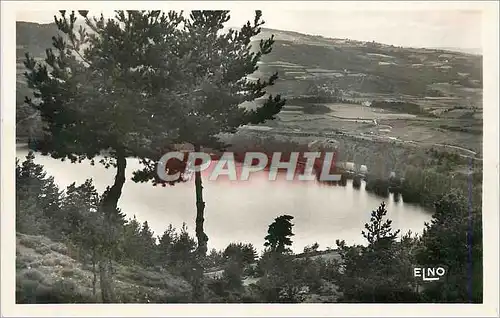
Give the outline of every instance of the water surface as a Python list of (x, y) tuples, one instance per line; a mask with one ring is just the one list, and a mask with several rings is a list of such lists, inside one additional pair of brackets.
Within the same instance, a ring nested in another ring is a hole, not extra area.
[[(343, 239), (350, 243), (365, 243), (361, 233), (365, 223), (369, 221), (371, 211), (376, 209), (382, 201), (386, 201), (389, 218), (393, 220), (393, 227), (405, 231), (421, 232), (425, 222), (430, 220), (431, 214), (418, 206), (394, 201), (392, 197), (383, 199), (364, 191), (364, 183), (360, 189), (354, 189), (350, 180), (346, 187), (321, 184), (316, 181), (286, 181), (284, 175), (279, 176), (276, 181), (269, 181), (267, 171), (253, 173), (249, 181), (231, 181), (222, 177), (216, 181), (209, 181), (206, 172), (204, 176), (204, 198), (206, 203), (205, 218), (205, 229), (209, 239), (209, 248), (223, 249), (230, 242), (249, 242), (261, 249), (270, 223), (279, 215), (286, 214), (294, 216), (294, 225), (293, 250), (300, 253), (304, 246), (318, 242), (321, 249), (335, 246), (335, 239)], [(184, 221), (193, 235), (196, 210), (194, 185), (193, 181), (166, 187), (155, 187), (150, 184), (137, 184), (130, 180), (133, 171), (140, 167), (138, 160), (128, 158), (127, 176), (119, 206), (128, 217), (136, 216), (140, 222), (147, 221), (154, 232), (159, 235), (171, 224), (179, 229)], [(73, 164), (67, 161), (63, 162), (44, 156), (36, 155), (35, 163), (43, 164), (48, 174), (54, 176), (56, 182), (60, 187), (64, 188), (73, 182), (82, 183), (88, 178), (92, 178), (97, 189), (101, 192), (113, 182), (115, 169), (106, 169), (100, 164), (92, 166), (87, 162), (80, 164)], [(28, 150), (17, 148), (17, 157), (23, 160)]]

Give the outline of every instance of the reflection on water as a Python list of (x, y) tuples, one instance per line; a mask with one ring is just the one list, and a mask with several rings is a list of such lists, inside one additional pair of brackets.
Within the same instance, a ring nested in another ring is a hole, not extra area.
[[(205, 228), (209, 239), (209, 248), (223, 249), (231, 241), (252, 242), (259, 250), (263, 245), (268, 226), (278, 215), (287, 214), (294, 216), (294, 227), (293, 248), (295, 252), (301, 252), (304, 246), (318, 241), (321, 250), (328, 246), (335, 247), (335, 239), (343, 239), (350, 243), (365, 243), (361, 233), (365, 224), (370, 218), (371, 211), (376, 209), (382, 201), (386, 201), (389, 216), (393, 221), (393, 226), (404, 231), (420, 232), (425, 222), (430, 220), (430, 213), (417, 206), (406, 204), (400, 199), (396, 202), (391, 194), (390, 198), (383, 199), (364, 191), (364, 182), (360, 189), (354, 189), (350, 180), (346, 186), (321, 184), (316, 181), (287, 181), (284, 173), (279, 175), (275, 181), (269, 181), (267, 171), (251, 173), (249, 181), (231, 181), (222, 175), (217, 181), (209, 181), (206, 171), (204, 175), (204, 198), (206, 202), (206, 215)], [(190, 232), (194, 234), (195, 206), (194, 182), (192, 180), (174, 186), (154, 187), (149, 184), (137, 184), (131, 181), (132, 172), (140, 167), (138, 160), (128, 159), (127, 178), (119, 206), (128, 217), (135, 215), (140, 222), (147, 221), (156, 234), (160, 235), (170, 223), (178, 228), (186, 221)], [(34, 161), (44, 165), (48, 174), (54, 176), (55, 180), (61, 187), (65, 187), (73, 182), (82, 183), (88, 178), (92, 178), (97, 189), (101, 192), (113, 182), (115, 169), (106, 169), (100, 165), (92, 166), (87, 163), (73, 164), (38, 155)], [(27, 150), (17, 149), (17, 157), (22, 160), (27, 155)]]

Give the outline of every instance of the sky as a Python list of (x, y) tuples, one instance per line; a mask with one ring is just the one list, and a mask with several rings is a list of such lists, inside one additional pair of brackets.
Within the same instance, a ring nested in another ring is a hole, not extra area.
[[(354, 11), (328, 9), (326, 6), (324, 10), (313, 9), (309, 10), (299, 10), (278, 8), (263, 9), (263, 18), (266, 22), (264, 27), (283, 30), (295, 31), (303, 33), (335, 38), (347, 38), (364, 41), (375, 41), (381, 43), (411, 47), (429, 47), (475, 49), (481, 49), (482, 45), (481, 29), (482, 23), (480, 10), (425, 10), (383, 11), (370, 9), (365, 11), (358, 10)], [(26, 21), (42, 23), (51, 23), (57, 11), (16, 11), (16, 21)], [(237, 8), (231, 11), (231, 19), (227, 25), (232, 27), (239, 26), (248, 20), (252, 20), (254, 10)], [(90, 10), (90, 14), (99, 16), (101, 12), (107, 17), (111, 17), (114, 15), (112, 10)]]

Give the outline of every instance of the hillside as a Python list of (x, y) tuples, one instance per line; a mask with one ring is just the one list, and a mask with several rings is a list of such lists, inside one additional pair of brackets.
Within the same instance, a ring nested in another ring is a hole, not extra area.
[[(24, 303), (95, 302), (100, 296), (99, 279), (97, 275), (96, 287), (96, 296), (93, 296), (93, 273), (91, 264), (83, 264), (75, 260), (79, 251), (70, 249), (65, 244), (54, 242), (43, 236), (35, 236), (16, 233), (16, 303)], [(147, 270), (138, 266), (126, 266), (119, 264), (115, 264), (115, 283), (119, 299), (124, 302), (181, 302), (185, 299), (189, 299), (192, 287), (182, 278), (171, 274), (165, 270)]]
[[(482, 80), (482, 56), (442, 50), (405, 48), (371, 42), (362, 42), (345, 39), (332, 39), (279, 30), (265, 29), (254, 39), (255, 45), (261, 38), (267, 38), (274, 34), (276, 41), (271, 54), (265, 56), (255, 77), (262, 77), (278, 70), (281, 79), (272, 90), (290, 97), (307, 94), (312, 84), (325, 83), (334, 85), (352, 95), (366, 96), (375, 94), (408, 95), (419, 97), (431, 96), (436, 97), (455, 97), (470, 96), (470, 102), (480, 107)], [(24, 83), (22, 62), (26, 51), (37, 57), (44, 57), (45, 50), (51, 46), (51, 38), (57, 31), (55, 24), (42, 24), (23, 22), (17, 22), (16, 41), (18, 83)]]
[(26, 81), (23, 74), (25, 70), (24, 63), (26, 51), (35, 57), (41, 58), (45, 57), (45, 53), (46, 49), (50, 48), (52, 44), (52, 37), (57, 34), (58, 30), (55, 24), (41, 24), (25, 22), (16, 22), (16, 76), (17, 99), (17, 105), (23, 102), (25, 96), (28, 91)]
[[(279, 132), (294, 130), (307, 131), (317, 134), (326, 131), (342, 131), (346, 133), (382, 134), (384, 138), (393, 138), (410, 142), (423, 142), (429, 145), (445, 143), (460, 147), (474, 146), (476, 152), (481, 151), (482, 117), (482, 56), (436, 49), (409, 48), (371, 42), (364, 42), (347, 39), (334, 39), (280, 30), (264, 29), (252, 42), (256, 46), (261, 39), (276, 36), (273, 51), (259, 62), (259, 69), (250, 78), (256, 79), (269, 76), (274, 72), (279, 72), (279, 79), (269, 92), (283, 94), (288, 100), (287, 107), (273, 123), (265, 123)], [(23, 105), (24, 97), (29, 94), (24, 75), (24, 55), (27, 50), (36, 57), (43, 58), (45, 49), (51, 46), (51, 36), (57, 32), (55, 24), (40, 25), (35, 23), (17, 22), (17, 112), (18, 122), (35, 115)], [(39, 121), (34, 120), (35, 124), (24, 123), (18, 126), (18, 137), (27, 136), (34, 127), (40, 127)], [(332, 100), (319, 98), (321, 91), (334, 92), (346, 103), (332, 105)], [(382, 127), (367, 127), (375, 118)], [(363, 107), (366, 102), (370, 109)], [(387, 127), (391, 135), (386, 134)], [(314, 125), (309, 124), (314, 119)]]
[(362, 42), (345, 39), (330, 39), (318, 36), (311, 36), (293, 32), (264, 29), (255, 41), (275, 34), (276, 41), (273, 52), (263, 59), (259, 71), (264, 74), (279, 71), (280, 81), (275, 87), (276, 91), (284, 92), (289, 97), (307, 93), (312, 83), (327, 83), (346, 91), (348, 95), (365, 97), (390, 94), (394, 98), (399, 96), (414, 97), (470, 97), (470, 102), (480, 107), (482, 82), (482, 56), (439, 50), (405, 48), (371, 42)]

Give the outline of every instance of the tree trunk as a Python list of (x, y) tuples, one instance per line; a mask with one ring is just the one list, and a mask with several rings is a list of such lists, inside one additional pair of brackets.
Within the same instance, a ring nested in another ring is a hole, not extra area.
[(123, 186), (125, 182), (125, 172), (127, 163), (125, 155), (123, 150), (118, 150), (116, 155), (117, 169), (114, 183), (107, 191), (104, 197), (102, 202), (102, 206), (105, 212), (111, 213), (115, 211), (118, 205), (118, 201), (121, 197)]
[(93, 276), (92, 287), (93, 295), (95, 298), (96, 294), (97, 274), (96, 269), (96, 254), (95, 247), (93, 248), (92, 261), (92, 266)]
[(102, 299), (103, 303), (112, 303), (116, 302), (113, 285), (111, 262), (112, 250), (115, 239), (113, 236), (113, 226), (116, 221), (112, 218), (116, 215), (116, 210), (118, 205), (118, 201), (121, 197), (123, 186), (125, 182), (125, 172), (127, 164), (125, 154), (123, 150), (116, 150), (116, 158), (117, 170), (114, 183), (105, 193), (102, 201), (101, 208), (104, 214), (104, 226), (106, 230), (107, 236), (105, 244), (105, 250), (99, 262), (100, 280)]
[[(193, 288), (193, 300), (197, 302), (203, 302), (204, 298), (204, 292), (203, 275), (204, 269), (202, 265), (207, 251), (208, 236), (205, 234), (203, 226), (204, 222), (204, 217), (205, 203), (203, 200), (203, 191), (202, 180), (200, 171), (195, 171), (195, 181), (196, 203), (197, 210), (196, 219), (196, 234), (198, 245), (196, 252), (196, 264), (194, 264), (193, 281), (192, 280)], [(201, 150), (200, 145), (195, 145), (194, 149), (197, 153)]]
[(195, 260), (195, 264), (191, 265), (193, 269), (191, 282), (193, 289), (193, 295), (192, 293), (193, 302), (200, 303), (204, 302), (205, 298), (204, 297), (204, 269), (202, 265), (202, 257), (198, 254)]
[(113, 289), (111, 285), (111, 277), (109, 277), (108, 272), (109, 274), (109, 270), (107, 267), (107, 262), (105, 258), (104, 258), (99, 261), (100, 282), (101, 292), (102, 302), (105, 303), (111, 303), (115, 302), (115, 299)]
[[(195, 171), (195, 180), (196, 202), (197, 211), (196, 220), (196, 235), (198, 243), (197, 254), (200, 255), (205, 256), (207, 251), (207, 246), (208, 236), (204, 232), (203, 223), (204, 225), (204, 217), (205, 203), (203, 200), (203, 191), (202, 180), (200, 171)], [(199, 152), (201, 147), (197, 145), (195, 147), (195, 152)]]
[(109, 274), (111, 277), (114, 273), (114, 270), (112, 262), (112, 258), (110, 257), (108, 260), (108, 267), (110, 272)]

